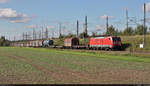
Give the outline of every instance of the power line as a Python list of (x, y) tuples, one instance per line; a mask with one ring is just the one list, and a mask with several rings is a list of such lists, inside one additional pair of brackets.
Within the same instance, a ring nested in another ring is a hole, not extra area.
[(43, 36), (44, 31), (43, 30), (44, 28), (42, 26), (42, 39), (44, 39), (44, 34)]
[(14, 35), (14, 41), (16, 41), (16, 37)]
[(63, 36), (62, 35), (61, 32), (61, 28), (62, 24), (60, 22), (59, 24), (59, 37)]
[(128, 30), (128, 10), (126, 8), (126, 27)]
[(87, 16), (85, 16), (85, 33), (87, 36), (88, 32), (87, 27), (88, 29), (87, 22)]
[(25, 37), (24, 31), (22, 35), (23, 37), (22, 41), (23, 39), (24, 41), (24, 35)]
[(48, 28), (46, 26), (45, 36), (47, 40), (48, 38)]
[(54, 37), (54, 31), (52, 31), (52, 40)]
[(144, 2), (144, 26), (143, 31), (144, 35), (143, 40), (144, 48), (146, 45), (146, 4)]
[(39, 39), (41, 39), (42, 33), (41, 35), (42, 31), (40, 29), (39, 34)]
[(79, 21), (77, 19), (77, 39), (79, 36)]
[(34, 28), (33, 30), (33, 40), (37, 39), (36, 38), (36, 32)]
[(106, 18), (106, 32), (108, 32), (109, 22), (108, 24), (109, 19), (107, 15)]

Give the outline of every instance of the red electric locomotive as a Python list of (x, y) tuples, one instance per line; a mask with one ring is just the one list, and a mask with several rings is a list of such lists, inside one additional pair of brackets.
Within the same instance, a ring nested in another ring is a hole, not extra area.
[(101, 37), (91, 38), (90, 41), (89, 45), (89, 49), (103, 49), (108, 50), (117, 49), (121, 49), (121, 41), (120, 37), (108, 36), (110, 37)]

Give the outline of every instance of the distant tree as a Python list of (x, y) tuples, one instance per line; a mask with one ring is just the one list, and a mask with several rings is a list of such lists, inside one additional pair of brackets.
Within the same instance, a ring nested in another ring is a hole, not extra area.
[(115, 33), (116, 37), (118, 35), (122, 35), (122, 31), (120, 31), (117, 29), (116, 28)]
[(65, 37), (76, 37), (76, 35), (71, 33), (70, 33)]
[(89, 37), (89, 35), (88, 34), (84, 32), (83, 35), (85, 38)]
[(123, 31), (117, 31), (117, 35), (123, 35)]
[(62, 35), (60, 36), (58, 37), (60, 38), (64, 38), (66, 36)]
[(82, 33), (80, 33), (79, 37), (82, 38), (86, 38), (90, 36), (84, 32)]
[[(141, 35), (143, 35), (144, 31), (143, 33), (144, 26), (142, 25), (138, 25), (136, 29), (136, 34)], [(147, 31), (147, 26), (145, 29), (146, 33)]]
[(123, 32), (123, 35), (134, 35), (135, 33), (135, 32), (132, 27), (130, 27), (126, 28)]
[(118, 33), (117, 29), (116, 31), (115, 29), (111, 24), (110, 28), (109, 26), (108, 29), (106, 33), (106, 35), (109, 35), (116, 36)]
[(3, 35), (0, 39), (0, 46), (9, 46), (10, 45), (10, 41), (5, 39), (5, 37)]
[(0, 46), (3, 46), (5, 41), (5, 37), (3, 35), (0, 39)]
[(80, 33), (79, 37), (82, 38), (84, 37), (84, 34), (82, 33)]
[(95, 37), (97, 36), (97, 32), (92, 32), (92, 35), (90, 36)]

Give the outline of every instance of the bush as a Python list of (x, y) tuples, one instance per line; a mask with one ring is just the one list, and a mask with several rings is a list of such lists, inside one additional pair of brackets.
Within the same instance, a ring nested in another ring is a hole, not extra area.
[(0, 46), (10, 46), (10, 41), (5, 39), (5, 37), (3, 35), (0, 39)]

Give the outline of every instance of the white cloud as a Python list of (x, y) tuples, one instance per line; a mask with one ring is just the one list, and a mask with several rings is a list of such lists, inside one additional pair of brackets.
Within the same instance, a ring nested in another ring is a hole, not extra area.
[(113, 16), (104, 15), (99, 17), (102, 19), (106, 19), (107, 17), (108, 16), (108, 18), (115, 18)]
[(4, 19), (7, 20), (12, 23), (24, 23), (30, 21), (30, 17), (28, 15), (24, 14), (18, 13), (14, 10), (13, 10), (10, 8), (0, 8), (0, 19)]
[[(150, 12), (150, 2), (148, 3), (146, 3), (146, 12)], [(144, 10), (144, 5), (142, 8), (143, 12)]]
[(0, 0), (0, 4), (3, 3), (7, 3), (9, 1), (7, 0)]
[(35, 29), (36, 28), (41, 28), (39, 27), (41, 26), (34, 24), (33, 25), (25, 26), (25, 28)]

